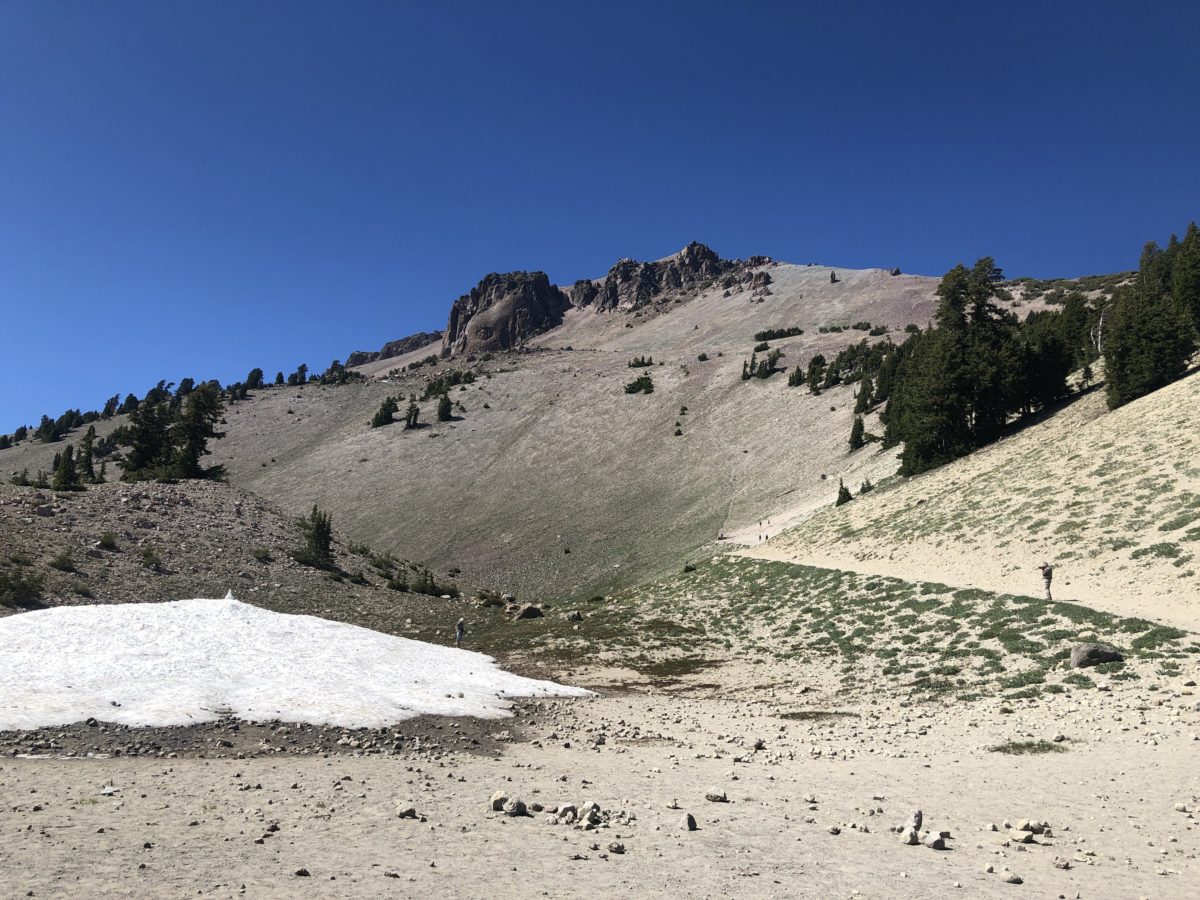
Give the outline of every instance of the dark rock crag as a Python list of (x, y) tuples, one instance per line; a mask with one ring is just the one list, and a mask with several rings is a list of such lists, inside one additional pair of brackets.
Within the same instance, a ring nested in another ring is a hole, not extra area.
[(406, 354), (436, 341), (442, 338), (442, 332), (438, 331), (416, 333), (401, 339), (389, 342), (376, 352), (362, 351), (354, 351), (347, 358), (345, 365), (349, 367), (353, 367)]
[(572, 305), (566, 294), (551, 284), (545, 272), (515, 272), (503, 274), (493, 273), (488, 275), (472, 290), (458, 299), (451, 308), (448, 325), (443, 338), (442, 356), (514, 349), (528, 338), (560, 324), (564, 313)]
[(713, 283), (721, 276), (732, 271), (738, 264), (733, 261), (723, 260), (713, 249), (693, 241), (676, 254), (660, 261), (642, 262), (629, 259), (618, 260), (601, 282), (576, 282), (571, 291), (571, 302), (577, 306), (593, 305), (599, 311), (635, 310), (650, 304), (661, 295)]

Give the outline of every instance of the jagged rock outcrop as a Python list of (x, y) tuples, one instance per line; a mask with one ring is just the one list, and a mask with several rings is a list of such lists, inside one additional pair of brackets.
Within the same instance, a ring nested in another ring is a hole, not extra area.
[(661, 294), (711, 282), (735, 267), (735, 262), (721, 259), (711, 248), (693, 241), (675, 255), (659, 261), (641, 262), (629, 259), (620, 260), (612, 267), (591, 300), (599, 310), (638, 309), (648, 304)]
[(505, 274), (493, 273), (488, 275), (472, 290), (458, 299), (451, 308), (448, 325), (443, 338), (442, 355), (471, 353), (515, 348), (526, 339), (561, 323), (564, 312), (571, 306), (567, 295), (551, 284), (545, 272), (514, 272)]
[(571, 305), (577, 307), (584, 307), (590, 305), (599, 296), (601, 288), (600, 284), (590, 279), (578, 279), (568, 291), (568, 295)]
[(724, 260), (711, 248), (693, 241), (676, 254), (663, 260), (644, 262), (628, 259), (619, 260), (601, 281), (582, 280), (575, 282), (569, 293), (571, 304), (577, 307), (592, 306), (599, 311), (636, 310), (676, 293), (705, 287), (718, 282), (725, 288), (731, 288), (753, 279), (752, 287), (758, 289), (771, 283), (771, 276), (763, 271), (750, 275), (751, 270), (771, 263), (770, 257), (757, 256), (744, 260)]
[(442, 331), (434, 331), (417, 333), (385, 344), (380, 350), (375, 352), (365, 351), (353, 351), (347, 358), (345, 365), (349, 367), (359, 366), (371, 362), (387, 359), (406, 354), (436, 341), (442, 338)]

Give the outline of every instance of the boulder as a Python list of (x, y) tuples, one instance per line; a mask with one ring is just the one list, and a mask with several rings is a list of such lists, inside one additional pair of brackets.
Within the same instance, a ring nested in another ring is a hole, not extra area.
[(696, 819), (691, 813), (686, 813), (682, 821), (682, 827), (687, 831), (695, 831), (698, 827)]
[(1097, 643), (1080, 643), (1071, 650), (1070, 663), (1070, 668), (1081, 668), (1093, 666), (1103, 663), (1124, 661), (1123, 655), (1113, 647), (1105, 644)]
[(532, 604), (527, 604), (517, 610), (514, 617), (516, 620), (531, 619), (543, 617), (544, 614), (541, 608)]
[(529, 815), (527, 807), (524, 801), (517, 798), (513, 798), (503, 805), (503, 811), (506, 816), (513, 817), (519, 817)]
[(489, 803), (493, 811), (502, 811), (509, 799), (507, 794), (503, 791), (496, 791), (491, 797)]
[(723, 790), (713, 789), (705, 793), (705, 799), (711, 802), (728, 802), (728, 798), (726, 794)]

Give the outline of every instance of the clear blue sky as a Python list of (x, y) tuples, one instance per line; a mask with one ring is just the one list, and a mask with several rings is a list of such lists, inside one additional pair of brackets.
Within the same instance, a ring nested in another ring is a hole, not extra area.
[(302, 361), (314, 368), (419, 329), (443, 328), (450, 303), (490, 270), (543, 269), (557, 282), (600, 275), (621, 256), (658, 258), (697, 238), (729, 257), (763, 253), (785, 259), (939, 274), (958, 262), (992, 254), (1010, 275), (1062, 276), (1132, 268), (1146, 239), (1165, 239), (1200, 214), (1200, 121), (1195, 65), (1200, 5), (1194, 2), (891, 3), (519, 2), (90, 2), (86, 0), (3, 0), (0, 23), (0, 432), (70, 407), (95, 408), (111, 393), (142, 392), (159, 378), (239, 380), (252, 366), (289, 371)]

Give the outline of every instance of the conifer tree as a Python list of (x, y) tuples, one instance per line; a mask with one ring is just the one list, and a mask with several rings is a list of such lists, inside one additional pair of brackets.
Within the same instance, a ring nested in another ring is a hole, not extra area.
[(865, 428), (863, 419), (861, 415), (855, 415), (849, 439), (849, 445), (852, 452), (861, 448), (865, 445), (864, 433)]
[(405, 424), (405, 429), (414, 429), (418, 427), (420, 410), (415, 398), (411, 398), (409, 405), (406, 411)]
[(248, 389), (255, 390), (263, 387), (264, 372), (261, 368), (256, 367), (249, 372), (245, 380), (245, 385)]
[(94, 444), (96, 433), (94, 426), (90, 426), (81, 441), (78, 467), (81, 479), (86, 483), (95, 483), (96, 479), (94, 468)]
[(388, 396), (383, 401), (380, 408), (374, 415), (371, 421), (371, 428), (377, 428), (393, 424), (395, 420), (394, 416), (398, 409), (398, 404), (396, 398), (392, 396)]
[(1110, 408), (1116, 408), (1178, 379), (1186, 371), (1188, 360), (1196, 346), (1192, 322), (1184, 309), (1171, 293), (1158, 293), (1161, 283), (1152, 271), (1151, 276), (1143, 281), (1146, 286), (1126, 286), (1117, 291), (1107, 310), (1107, 329), (1104, 344), (1107, 401)]
[(332, 528), (329, 514), (321, 511), (315, 503), (309, 515), (297, 522), (304, 535), (304, 545), (293, 553), (293, 559), (305, 565), (325, 569), (334, 569), (335, 565), (332, 550)]
[(870, 375), (864, 375), (861, 381), (854, 408), (854, 413), (859, 414), (864, 413), (870, 408), (872, 399), (873, 389), (873, 383)]
[(838, 494), (835, 502), (835, 506), (840, 506), (850, 502), (853, 498), (848, 488), (846, 488), (841, 478), (839, 479)]
[(449, 421), (452, 415), (452, 404), (448, 395), (444, 393), (438, 403), (437, 412), (437, 419), (442, 422)]
[(825, 376), (825, 370), (826, 362), (825, 357), (821, 354), (817, 354), (809, 362), (805, 379), (812, 394), (819, 395), (821, 391), (821, 386)]
[(131, 413), (127, 436), (129, 447), (125, 457), (119, 463), (124, 471), (123, 480), (130, 481), (158, 477), (170, 463), (171, 448), (168, 432), (168, 424), (165, 407), (143, 403), (136, 406)]
[(58, 491), (75, 491), (84, 489), (79, 480), (78, 472), (75, 464), (73, 447), (69, 444), (62, 452), (54, 470), (52, 485), (52, 489)]
[(217, 431), (216, 426), (224, 409), (219, 391), (213, 383), (209, 382), (202, 385), (189, 395), (178, 422), (171, 428), (170, 437), (175, 447), (172, 474), (176, 477), (187, 479), (216, 478), (223, 474), (222, 467), (211, 467), (206, 469), (201, 465), (202, 457), (211, 453), (207, 446), (209, 440), (223, 438), (225, 433)]
[(275, 377), (274, 384), (277, 386), (281, 386), (285, 384), (284, 375), (280, 370)]

